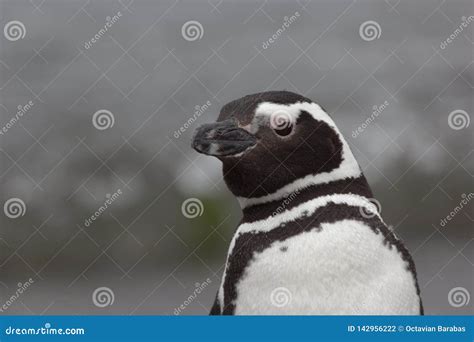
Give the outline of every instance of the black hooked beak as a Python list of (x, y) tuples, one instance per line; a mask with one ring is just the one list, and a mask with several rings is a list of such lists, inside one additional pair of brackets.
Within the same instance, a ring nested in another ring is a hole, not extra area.
[(256, 141), (256, 137), (245, 130), (239, 127), (236, 119), (232, 118), (224, 121), (208, 124), (203, 124), (197, 128), (192, 142), (192, 146), (197, 152), (205, 154), (219, 157), (236, 155), (255, 145)]

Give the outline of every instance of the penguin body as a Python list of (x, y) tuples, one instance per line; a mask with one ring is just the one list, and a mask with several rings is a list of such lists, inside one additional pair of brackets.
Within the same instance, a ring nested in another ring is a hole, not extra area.
[(335, 315), (417, 315), (423, 312), (414, 263), (408, 251), (383, 220), (371, 200), (373, 196), (369, 186), (347, 143), (328, 114), (312, 101), (294, 93), (273, 91), (246, 96), (223, 107), (217, 123), (204, 125), (197, 129), (192, 146), (199, 152), (217, 157), (222, 160), (224, 179), (241, 204), (243, 216), (230, 244), (222, 280), (211, 314), (262, 315)]

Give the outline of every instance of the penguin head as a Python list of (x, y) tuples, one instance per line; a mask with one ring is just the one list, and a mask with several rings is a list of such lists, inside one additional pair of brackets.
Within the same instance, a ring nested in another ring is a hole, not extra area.
[(242, 204), (282, 198), (297, 190), (311, 185), (360, 175), (360, 169), (344, 139), (331, 118), (319, 105), (300, 95), (285, 91), (270, 91), (246, 96), (225, 105), (221, 110), (217, 122), (198, 127), (193, 138), (192, 146), (197, 152), (217, 157), (223, 162), (224, 179), (228, 187), (239, 199)]

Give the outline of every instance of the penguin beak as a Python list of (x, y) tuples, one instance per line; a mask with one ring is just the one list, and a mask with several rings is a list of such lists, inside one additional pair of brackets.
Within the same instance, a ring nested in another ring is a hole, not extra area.
[(236, 119), (232, 118), (227, 120), (209, 124), (203, 124), (197, 128), (192, 142), (192, 146), (197, 152), (217, 157), (232, 156), (243, 152), (256, 144), (256, 137), (244, 129), (239, 127)]

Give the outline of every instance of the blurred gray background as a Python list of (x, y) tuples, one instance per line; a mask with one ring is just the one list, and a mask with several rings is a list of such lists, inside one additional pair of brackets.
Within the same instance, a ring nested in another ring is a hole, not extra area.
[[(222, 104), (253, 92), (284, 89), (304, 94), (320, 104), (331, 114), (352, 147), (381, 205), (384, 219), (404, 241), (415, 258), (426, 314), (473, 314), (473, 200), (462, 206), (445, 225), (441, 223), (473, 190), (473, 108), (473, 2), (461, 0), (313, 1), (170, 1), (124, 0), (117, 1), (1, 0), (0, 5), (1, 26), (0, 53), (0, 199), (5, 211), (0, 214), (0, 305), (8, 304), (1, 314), (172, 314), (182, 304), (181, 314), (207, 314), (218, 287), (230, 239), (241, 214), (238, 205), (221, 180), (220, 162), (193, 152), (189, 140), (198, 124), (215, 120)], [(192, 197), (203, 203), (194, 219), (183, 216), (182, 203)], [(88, 227), (84, 221), (120, 189), (122, 194)], [(107, 129), (97, 129), (92, 116), (105, 109), (114, 117)], [(93, 292), (100, 287), (108, 287), (105, 307), (95, 306)], [(14, 198), (26, 204), (18, 213), (8, 212), (6, 202)], [(14, 294), (31, 278), (33, 283), (12, 302)], [(352, 133), (370, 117), (369, 124), (357, 135)], [(359, 29), (365, 25), (373, 27), (375, 35)], [(195, 297), (195, 288), (210, 283)], [(383, 104), (384, 108), (378, 116), (371, 113)], [(209, 102), (201, 116), (194, 112)], [(30, 109), (18, 116), (18, 106)], [(19, 29), (19, 34), (8, 30), (12, 25)]]

